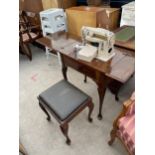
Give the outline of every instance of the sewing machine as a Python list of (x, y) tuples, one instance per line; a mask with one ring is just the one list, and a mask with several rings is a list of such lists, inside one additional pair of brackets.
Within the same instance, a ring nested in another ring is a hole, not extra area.
[(97, 53), (96, 58), (103, 61), (107, 61), (111, 59), (115, 54), (113, 50), (114, 45), (115, 41), (115, 37), (114, 33), (104, 29), (100, 28), (95, 28), (83, 26), (81, 30), (82, 36), (82, 38), (83, 46), (87, 46), (85, 45), (89, 44), (93, 46), (97, 46)]

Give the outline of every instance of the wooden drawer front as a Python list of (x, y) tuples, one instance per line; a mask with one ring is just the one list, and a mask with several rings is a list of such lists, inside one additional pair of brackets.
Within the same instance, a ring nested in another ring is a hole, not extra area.
[(96, 79), (96, 72), (92, 69), (86, 66), (82, 66), (84, 67), (80, 67), (82, 68), (78, 71), (82, 73), (83, 73), (89, 77), (93, 79)]
[(89, 77), (93, 79), (96, 79), (96, 74), (95, 70), (94, 70), (87, 66), (81, 63), (77, 62), (79, 60), (75, 60), (66, 56), (62, 56), (64, 57), (62, 58), (66, 65), (80, 72), (81, 73), (85, 74)]

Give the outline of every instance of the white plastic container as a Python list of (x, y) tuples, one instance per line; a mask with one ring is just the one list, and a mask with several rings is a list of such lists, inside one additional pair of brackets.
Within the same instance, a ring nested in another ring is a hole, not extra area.
[(63, 10), (64, 9), (55, 8), (51, 8), (53, 9), (50, 9), (40, 12), (40, 16), (41, 22), (42, 27), (43, 35), (46, 36), (46, 34), (51, 33), (49, 34), (53, 34), (53, 33), (65, 30), (65, 31), (67, 30), (66, 25), (66, 21), (65, 14)]

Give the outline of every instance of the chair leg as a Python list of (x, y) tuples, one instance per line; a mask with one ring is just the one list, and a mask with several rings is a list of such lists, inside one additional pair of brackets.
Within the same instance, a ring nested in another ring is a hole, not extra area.
[(27, 155), (23, 150), (19, 150), (19, 152), (23, 155)]
[(25, 53), (28, 57), (31, 62), (32, 59), (32, 53), (30, 48), (28, 44), (23, 44), (25, 52)]
[(63, 123), (65, 124), (61, 124), (60, 127), (61, 130), (63, 134), (66, 138), (66, 142), (69, 146), (71, 143), (71, 141), (69, 137), (68, 136), (68, 130), (69, 128), (68, 123)]
[(91, 102), (89, 102), (88, 107), (89, 108), (88, 119), (89, 122), (92, 122), (93, 120), (91, 117), (92, 112), (94, 108), (94, 104)]
[(20, 142), (19, 144), (19, 152), (23, 154), (23, 155), (27, 155), (27, 153), (24, 147)]
[(111, 138), (108, 143), (110, 145), (112, 145), (116, 137), (116, 129), (112, 129), (111, 133), (110, 134)]
[(32, 53), (30, 48), (28, 44), (27, 47), (27, 48), (29, 52), (28, 56), (30, 61), (32, 60)]
[(32, 59), (32, 53), (30, 48), (28, 44), (21, 43), (20, 46), (23, 54), (24, 54), (28, 57), (31, 62)]
[(50, 121), (51, 119), (51, 118), (47, 111), (41, 103), (39, 101), (39, 104), (40, 108), (44, 111), (47, 116), (47, 120)]

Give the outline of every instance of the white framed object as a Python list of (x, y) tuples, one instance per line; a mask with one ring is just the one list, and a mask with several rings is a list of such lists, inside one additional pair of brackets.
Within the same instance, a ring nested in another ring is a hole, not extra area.
[(135, 2), (134, 1), (127, 4), (122, 6), (122, 12), (120, 26), (126, 25), (131, 26), (135, 26)]

